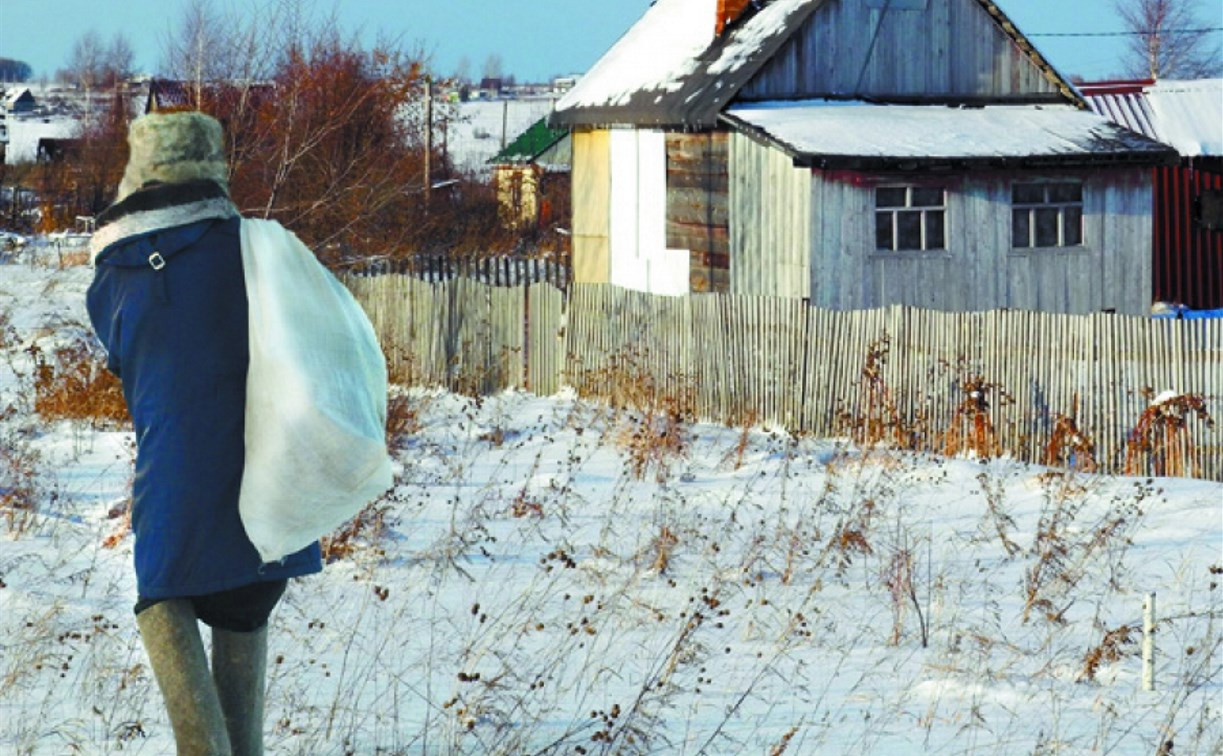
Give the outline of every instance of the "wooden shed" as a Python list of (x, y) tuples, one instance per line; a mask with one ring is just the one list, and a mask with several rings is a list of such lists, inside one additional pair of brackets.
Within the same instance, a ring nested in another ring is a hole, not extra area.
[(568, 130), (549, 128), (543, 118), (533, 124), (496, 155), (489, 159), (499, 207), (499, 219), (506, 227), (516, 229), (549, 226), (556, 218), (557, 206), (568, 207), (568, 198), (558, 196), (569, 191), (569, 175), (572, 158), (572, 146)]
[(1091, 113), (1080, 96), (990, 0), (658, 0), (558, 104), (549, 124), (573, 129), (573, 253), (576, 279), (664, 293), (715, 291), (800, 297), (825, 308), (856, 309), (897, 303), (951, 310), (1018, 308), (1066, 312), (1110, 310), (1145, 314), (1151, 306), (1151, 167), (1175, 160), (1173, 150)]

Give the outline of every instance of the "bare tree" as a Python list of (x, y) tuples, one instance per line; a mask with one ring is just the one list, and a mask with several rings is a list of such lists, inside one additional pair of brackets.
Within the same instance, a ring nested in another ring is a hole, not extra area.
[(125, 80), (132, 75), (134, 63), (134, 52), (129, 40), (122, 32), (118, 32), (112, 39), (110, 46), (106, 49), (103, 64), (104, 69), (103, 73), (104, 83), (113, 85)]
[(500, 54), (492, 53), (486, 59), (483, 65), (482, 75), (486, 79), (498, 79), (502, 77), (503, 69), (503, 63)]
[(1129, 40), (1127, 52), (1123, 62), (1129, 75), (1154, 79), (1177, 78), (1204, 78), (1218, 76), (1223, 68), (1223, 59), (1220, 54), (1219, 32), (1211, 28), (1220, 25), (1217, 17), (1207, 20), (1199, 13), (1200, 0), (1115, 0), (1115, 8), (1133, 35)]
[(87, 91), (91, 90), (99, 84), (103, 75), (106, 53), (102, 39), (95, 29), (90, 29), (75, 40), (69, 56), (66, 72), (69, 78)]

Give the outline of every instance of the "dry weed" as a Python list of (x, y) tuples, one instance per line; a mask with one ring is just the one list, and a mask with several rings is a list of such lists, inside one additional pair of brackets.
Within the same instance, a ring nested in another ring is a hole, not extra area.
[(902, 421), (892, 392), (885, 380), (883, 374), (890, 348), (890, 337), (886, 334), (869, 345), (860, 376), (862, 386), (855, 411), (852, 415), (846, 413), (842, 418), (854, 442), (861, 446), (873, 446), (885, 441), (894, 444), (896, 448), (911, 448), (911, 434)]
[(1097, 466), (1094, 455), (1095, 447), (1092, 439), (1080, 430), (1076, 420), (1079, 400), (1076, 394), (1070, 416), (1055, 414), (1053, 430), (1045, 453), (1044, 464), (1051, 467), (1059, 467), (1082, 472), (1096, 472)]
[(103, 359), (94, 346), (82, 337), (77, 337), (74, 341), (58, 347), (49, 355), (35, 343), (26, 349), (34, 361), (35, 412), (44, 420), (84, 420), (92, 423), (113, 424), (126, 423), (129, 418), (119, 380), (105, 368)]
[(1198, 394), (1162, 395), (1155, 398), (1153, 390), (1148, 387), (1142, 391), (1151, 403), (1143, 413), (1127, 439), (1124, 471), (1126, 475), (1195, 476), (1200, 475), (1200, 466), (1197, 461), (1197, 453), (1188, 430), (1188, 419), (1195, 415), (1209, 428), (1213, 428), (1213, 420), (1208, 413), (1204, 397)]
[(961, 382), (961, 390), (964, 396), (954, 413), (950, 426), (944, 434), (944, 452), (949, 456), (956, 456), (962, 453), (969, 453), (984, 459), (996, 457), (1000, 452), (997, 436), (990, 418), (988, 396), (991, 390), (1000, 390), (996, 384), (987, 383), (981, 375), (974, 375)]
[(382, 548), (377, 545), (379, 540), (388, 530), (386, 519), (391, 507), (377, 500), (367, 506), (346, 524), (330, 536), (326, 536), (320, 539), (323, 559), (329, 564), (352, 556), (363, 548), (372, 549), (380, 556), (384, 553)]

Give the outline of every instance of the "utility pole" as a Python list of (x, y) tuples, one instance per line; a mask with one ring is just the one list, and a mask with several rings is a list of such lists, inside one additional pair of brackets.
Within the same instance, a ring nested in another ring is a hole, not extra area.
[(430, 76), (425, 77), (425, 115), (424, 119), (425, 127), (425, 147), (423, 165), (423, 185), (426, 207), (428, 207), (431, 197), (431, 160), (433, 148), (432, 121), (432, 81)]

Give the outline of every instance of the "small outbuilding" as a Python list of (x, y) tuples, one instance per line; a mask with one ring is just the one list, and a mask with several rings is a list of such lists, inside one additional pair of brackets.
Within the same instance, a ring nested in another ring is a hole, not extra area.
[(547, 126), (545, 119), (539, 119), (490, 160), (499, 206), (499, 218), (506, 227), (517, 229), (550, 226), (556, 219), (557, 204), (568, 205), (569, 177), (572, 155), (572, 142), (567, 129), (554, 129)]
[(658, 0), (559, 102), (548, 124), (573, 130), (573, 256), (576, 280), (671, 294), (706, 291), (797, 297), (826, 308), (855, 309), (901, 304), (948, 310), (1014, 308), (1063, 312), (1148, 312), (1151, 305), (1151, 167), (1176, 161), (1173, 149), (1092, 113), (1079, 93), (1043, 58), (993, 0)]
[(1131, 130), (1172, 146), (1180, 157), (1176, 165), (1157, 167), (1153, 173), (1153, 298), (1159, 302), (1183, 306), (1193, 310), (1223, 309), (1223, 79), (1197, 80), (1142, 80), (1093, 82), (1078, 85), (1094, 112)]

